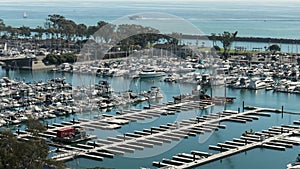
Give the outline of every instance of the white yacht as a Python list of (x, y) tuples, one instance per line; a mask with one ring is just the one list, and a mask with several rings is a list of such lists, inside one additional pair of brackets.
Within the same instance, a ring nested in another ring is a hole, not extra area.
[(239, 89), (243, 89), (247, 88), (250, 82), (250, 79), (247, 77), (240, 77), (237, 81), (233, 86), (233, 88)]
[(152, 99), (158, 99), (163, 98), (163, 94), (161, 93), (159, 88), (155, 86), (154, 87), (153, 85), (149, 91), (145, 91), (141, 93), (141, 95), (147, 98)]
[(164, 74), (163, 72), (159, 72), (154, 69), (150, 68), (145, 68), (147, 69), (143, 69), (139, 74), (139, 77), (142, 78), (151, 78), (160, 77), (164, 75)]
[(287, 165), (287, 169), (300, 169), (300, 154), (298, 154), (296, 161)]
[(267, 87), (271, 87), (275, 86), (276, 83), (272, 77), (267, 77), (262, 81), (265, 82)]
[(297, 85), (294, 89), (292, 93), (296, 94), (300, 94), (300, 85)]
[(267, 86), (265, 82), (258, 78), (252, 78), (252, 79), (249, 84), (248, 87), (250, 89), (256, 90), (266, 88)]
[(226, 84), (225, 83), (225, 77), (217, 75), (215, 76), (210, 77), (210, 82), (212, 86), (218, 86)]

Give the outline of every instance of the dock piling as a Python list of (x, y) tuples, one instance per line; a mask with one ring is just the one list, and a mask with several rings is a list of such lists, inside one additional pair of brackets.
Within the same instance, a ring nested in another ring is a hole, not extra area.
[(238, 107), (238, 113), (240, 113), (240, 107)]
[(244, 112), (245, 105), (243, 100), (242, 105), (242, 111)]
[(284, 106), (283, 105), (281, 110), (282, 116), (283, 119)]

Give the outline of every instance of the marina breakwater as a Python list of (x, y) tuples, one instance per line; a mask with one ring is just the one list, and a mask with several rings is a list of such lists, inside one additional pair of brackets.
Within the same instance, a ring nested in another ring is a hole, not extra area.
[[(300, 44), (300, 40), (298, 39), (292, 39), (280, 38), (262, 37), (236, 37), (235, 41), (242, 42), (262, 43), (270, 43), (287, 44)], [(216, 40), (218, 41), (222, 39), (218, 36), (214, 37), (210, 35), (204, 35), (206, 36), (198, 35), (192, 35), (184, 34), (180, 36), (182, 37), (180, 38), (184, 39), (199, 40), (206, 40), (208, 39), (212, 41), (212, 40)]]

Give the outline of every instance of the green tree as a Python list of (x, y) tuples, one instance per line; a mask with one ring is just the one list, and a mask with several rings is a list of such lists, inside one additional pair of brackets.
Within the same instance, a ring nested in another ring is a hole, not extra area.
[(153, 28), (149, 27), (144, 27), (140, 25), (130, 24), (123, 24), (118, 26), (116, 34), (117, 42), (121, 42), (119, 44), (122, 48), (126, 50), (132, 46), (137, 45), (138, 45), (144, 48), (148, 43), (153, 43), (154, 41), (158, 41), (159, 38), (158, 38), (157, 34), (159, 34), (159, 31)]
[(172, 32), (170, 39), (169, 38), (169, 43), (174, 45), (178, 45), (181, 40), (181, 34), (176, 32)]
[(58, 169), (64, 168), (64, 164), (60, 162), (57, 162), (47, 158), (49, 149), (49, 147), (43, 139), (35, 138), (37, 139), (31, 139), (27, 141), (20, 141), (12, 134), (10, 130), (6, 130), (4, 131), (0, 131), (0, 168), (21, 169), (19, 168), (41, 169), (45, 165), (51, 166)]
[(223, 45), (223, 49), (224, 49), (223, 53), (223, 57), (226, 61), (228, 57), (228, 53), (230, 49), (230, 47), (232, 43), (235, 39), (237, 35), (238, 32), (237, 31), (233, 33), (232, 33), (225, 31), (221, 34), (219, 34), (220, 40), (220, 41)]
[(31, 35), (31, 31), (29, 27), (23, 26), (19, 28), (20, 36), (24, 36), (26, 39), (26, 37), (30, 37)]
[(211, 39), (213, 43), (213, 46), (217, 46), (216, 45), (217, 38), (216, 33), (211, 33)]
[(37, 37), (41, 40), (43, 35), (45, 32), (45, 31), (41, 26), (37, 26), (35, 30), (37, 34)]
[(17, 38), (19, 34), (19, 30), (16, 28), (10, 26), (9, 25), (6, 29), (11, 39)]
[(98, 30), (96, 34), (107, 43), (111, 41), (114, 36), (116, 25), (111, 24), (103, 21), (99, 21), (101, 22), (98, 22)]
[(59, 64), (58, 57), (57, 59), (56, 55), (52, 54), (48, 54), (43, 60), (43, 62), (47, 65), (55, 64), (55, 65)]
[(67, 40), (71, 40), (74, 35), (76, 34), (76, 27), (77, 27), (76, 23), (70, 20), (66, 20), (62, 21), (60, 28), (61, 30), (61, 34), (64, 35)]
[(1, 36), (3, 31), (5, 31), (5, 24), (3, 20), (3, 19), (0, 18), (0, 36)]
[(217, 51), (218, 52), (222, 51), (221, 50), (221, 48), (220, 47), (215, 45), (214, 47), (213, 45), (213, 50)]
[(95, 39), (94, 35), (95, 33), (98, 29), (98, 27), (96, 26), (89, 26), (87, 29), (87, 34), (86, 35), (88, 39), (92, 37), (94, 39)]
[(276, 44), (274, 44), (270, 46), (269, 45), (268, 49), (271, 53), (272, 51), (272, 54), (275, 54), (276, 52), (281, 50), (280, 46)]
[(33, 135), (37, 136), (38, 133), (46, 131), (46, 130), (45, 126), (41, 123), (40, 122), (38, 119), (29, 118), (26, 122), (27, 129), (31, 132), (32, 132)]
[(47, 17), (45, 25), (47, 29), (49, 28), (53, 28), (54, 31), (56, 36), (56, 39), (58, 39), (61, 34), (61, 30), (63, 22), (65, 21), (65, 17), (57, 14), (52, 14), (54, 15), (48, 15), (48, 19)]
[(48, 54), (43, 60), (44, 63), (48, 65), (50, 64), (51, 65), (58, 65), (64, 63), (72, 63), (76, 62), (77, 58), (77, 57), (78, 56), (73, 53), (67, 53), (65, 54), (56, 55), (52, 54)]
[(82, 38), (88, 35), (86, 35), (87, 33), (87, 26), (84, 24), (80, 24), (76, 26), (76, 36), (80, 37), (81, 39), (82, 40), (84, 39)]

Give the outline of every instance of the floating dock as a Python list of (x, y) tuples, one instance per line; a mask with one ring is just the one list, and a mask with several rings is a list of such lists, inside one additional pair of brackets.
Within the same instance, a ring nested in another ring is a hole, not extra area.
[[(201, 117), (196, 117), (172, 123), (162, 125), (141, 131), (136, 130), (134, 133), (126, 133), (105, 139), (99, 139), (94, 141), (90, 141), (85, 144), (71, 145), (54, 145), (59, 147), (61, 152), (51, 158), (60, 161), (68, 160), (80, 157), (92, 158), (102, 160), (106, 157), (112, 158), (116, 155), (123, 155), (126, 153), (132, 153), (138, 150), (140, 151), (146, 148), (151, 148), (155, 146), (161, 146), (164, 144), (169, 143), (200, 134), (226, 128), (225, 124), (220, 126), (220, 122), (227, 121), (241, 122), (244, 123), (260, 119), (257, 116), (265, 115), (264, 111), (278, 113), (278, 110), (263, 108), (252, 108), (249, 111), (243, 112), (228, 110), (215, 114), (206, 115)], [(211, 148), (221, 152), (218, 156), (212, 155), (205, 152), (200, 153), (196, 151), (192, 151), (193, 160), (200, 164), (225, 157), (232, 154), (231, 151), (235, 153), (259, 146), (267, 148), (273, 148), (284, 149), (281, 147), (290, 147), (294, 142), (290, 140), (284, 140), (280, 142), (276, 139), (264, 144), (258, 144), (262, 135), (267, 138), (273, 138), (279, 135), (288, 133), (292, 130), (298, 130), (297, 126), (283, 126), (279, 127), (273, 127), (267, 130), (250, 135), (242, 136), (239, 138), (235, 138), (231, 141), (210, 146)], [(106, 116), (102, 119), (98, 120), (94, 120), (80, 119), (53, 125), (48, 127), (47, 131), (43, 133), (39, 133), (39, 137), (48, 138), (55, 135), (57, 130), (63, 127), (70, 126), (79, 126), (87, 127), (88, 129), (99, 128), (106, 130), (112, 130), (120, 127), (122, 125), (127, 124), (131, 121), (125, 119), (132, 119), (136, 120), (154, 117), (153, 115), (160, 115), (159, 111), (170, 109), (180, 110), (180, 106), (191, 109), (198, 108), (199, 102), (193, 102), (192, 106), (188, 107), (188, 102), (183, 103), (162, 105), (145, 110), (134, 110), (128, 111), (123, 114), (115, 116)], [(189, 165), (194, 166), (191, 164), (187, 165), (189, 155), (182, 155), (182, 153), (170, 160), (166, 159), (161, 162), (153, 163), (157, 166), (176, 166), (189, 168)], [(18, 139), (31, 139), (30, 134), (22, 131), (18, 133)], [(146, 113), (151, 112), (150, 115)]]
[[(194, 168), (201, 165), (224, 158), (242, 152), (255, 148), (265, 148), (278, 150), (283, 151), (287, 148), (291, 148), (295, 145), (300, 145), (300, 138), (293, 136), (300, 134), (300, 126), (274, 126), (265, 131), (270, 132), (276, 130), (280, 130), (280, 132), (273, 133), (272, 135), (263, 135), (259, 132), (243, 134), (239, 139), (233, 139), (233, 141), (225, 141), (225, 143), (219, 143), (216, 145), (210, 145), (209, 148), (210, 149), (218, 151), (218, 153), (214, 154), (210, 154), (205, 152), (197, 153), (197, 151), (192, 151), (191, 154), (180, 153), (173, 157), (172, 161), (178, 161), (178, 163), (167, 163), (169, 168), (183, 169), (190, 168)], [(160, 164), (164, 164), (169, 161), (164, 158), (161, 162), (153, 161), (152, 165), (159, 168), (163, 168), (165, 166)], [(185, 154), (185, 158), (176, 158), (181, 154)], [(181, 161), (184, 164), (180, 164)]]

